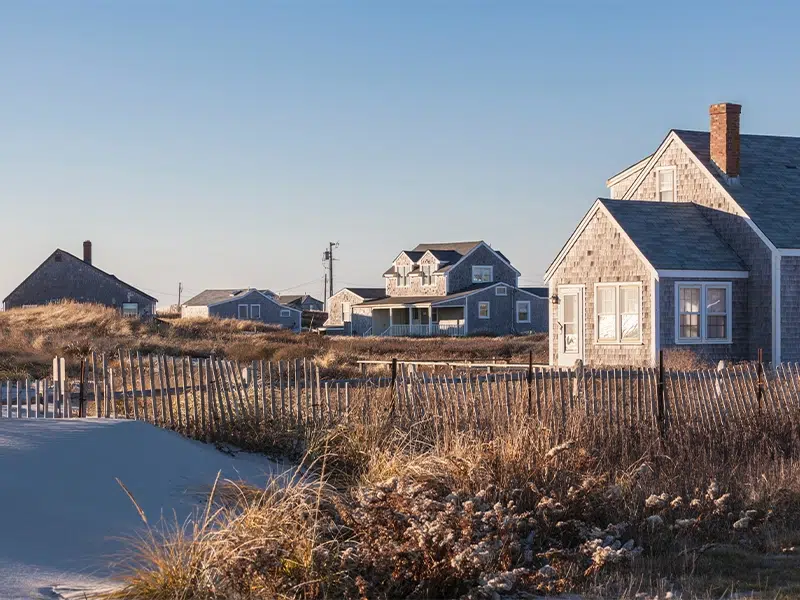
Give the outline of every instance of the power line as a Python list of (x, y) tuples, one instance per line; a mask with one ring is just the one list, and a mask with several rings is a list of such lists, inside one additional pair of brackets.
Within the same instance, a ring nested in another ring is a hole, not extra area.
[(314, 283), (318, 283), (319, 282), (321, 278), (316, 278), (316, 279), (293, 286), (285, 288), (278, 290), (275, 291), (279, 293), (282, 292), (289, 291), (305, 286), (310, 285)]

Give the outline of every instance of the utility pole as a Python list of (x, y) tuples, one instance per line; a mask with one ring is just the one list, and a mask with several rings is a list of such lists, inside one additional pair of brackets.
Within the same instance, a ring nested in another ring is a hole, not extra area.
[(177, 301), (178, 308), (180, 311), (181, 301), (181, 296), (183, 287), (182, 286), (182, 282), (179, 282), (178, 289), (178, 303)]
[(339, 247), (339, 242), (329, 242), (328, 249), (323, 252), (323, 260), (328, 262), (328, 297), (331, 297), (334, 293), (333, 263), (334, 261), (334, 249)]
[(327, 305), (328, 296), (327, 293), (328, 292), (327, 287), (328, 277), (327, 270), (324, 275), (323, 293), (323, 297), (325, 305)]

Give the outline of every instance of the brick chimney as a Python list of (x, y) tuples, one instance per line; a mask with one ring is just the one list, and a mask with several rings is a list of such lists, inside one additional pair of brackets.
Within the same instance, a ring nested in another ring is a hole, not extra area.
[(741, 105), (730, 103), (711, 104), (709, 111), (710, 117), (710, 155), (711, 159), (723, 174), (732, 179), (738, 178), (740, 173), (740, 121)]
[(87, 240), (83, 242), (83, 258), (84, 262), (90, 265), (92, 264), (92, 245), (91, 241)]

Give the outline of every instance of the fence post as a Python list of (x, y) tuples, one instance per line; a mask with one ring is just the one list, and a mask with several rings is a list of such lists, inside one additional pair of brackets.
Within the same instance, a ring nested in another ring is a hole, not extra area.
[(663, 350), (659, 350), (659, 362), (657, 386), (657, 405), (659, 428), (662, 437), (665, 435), (666, 431), (665, 406), (664, 397), (664, 375)]
[(763, 349), (759, 348), (758, 351), (758, 361), (756, 366), (757, 376), (757, 388), (756, 392), (759, 411), (763, 410), (764, 383), (763, 370)]
[(86, 361), (85, 357), (81, 357), (80, 381), (79, 386), (79, 417), (86, 417), (86, 411), (84, 394), (85, 384), (85, 373)]
[[(397, 369), (397, 359), (392, 357), (390, 392), (392, 400), (390, 412), (390, 418), (393, 418), (396, 408), (396, 391)], [(345, 383), (345, 393), (347, 399), (347, 386)], [(349, 419), (349, 409), (347, 412)]]
[(532, 412), (532, 393), (533, 371), (533, 353), (531, 349), (529, 352), (529, 357), (527, 375), (527, 382), (528, 386), (527, 393), (527, 415), (530, 416)]

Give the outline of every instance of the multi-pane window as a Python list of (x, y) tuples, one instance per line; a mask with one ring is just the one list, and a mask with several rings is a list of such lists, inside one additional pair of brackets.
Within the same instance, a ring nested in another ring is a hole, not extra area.
[(283, 318), (290, 317), (291, 315), (291, 311), (288, 309), (282, 309), (280, 313), (280, 316)]
[(476, 266), (478, 265), (472, 267), (472, 277), (473, 283), (489, 283), (493, 281), (493, 266)]
[(478, 302), (478, 318), (483, 319), (490, 319), (490, 302)]
[(596, 338), (598, 342), (615, 343), (641, 343), (641, 284), (623, 284), (600, 284), (596, 286)]
[(409, 276), (410, 268), (405, 265), (401, 265), (397, 267), (398, 281), (398, 286), (403, 287), (407, 287), (409, 283)]
[(261, 317), (261, 306), (258, 304), (251, 304), (250, 309), (250, 318), (253, 319), (260, 319)]
[(731, 283), (714, 283), (704, 282), (702, 283), (681, 283), (677, 284), (676, 301), (676, 338), (678, 343), (726, 343), (731, 341)]
[(600, 341), (616, 341), (617, 337), (617, 333), (616, 286), (598, 286), (597, 291), (597, 339)]
[(656, 171), (657, 187), (658, 200), (664, 202), (671, 202), (675, 201), (675, 172), (674, 168), (664, 168)]
[(249, 317), (249, 306), (246, 304), (239, 304), (238, 306), (238, 310), (237, 314), (239, 319), (248, 319)]
[(516, 319), (517, 323), (530, 323), (530, 301), (516, 301)]
[(421, 271), (422, 285), (424, 286), (428, 286), (432, 285), (432, 265), (424, 265), (421, 267)]
[(507, 287), (504, 285), (500, 285), (495, 288), (496, 290), (496, 296), (507, 296)]
[(138, 317), (138, 303), (123, 303), (122, 308), (122, 317)]

